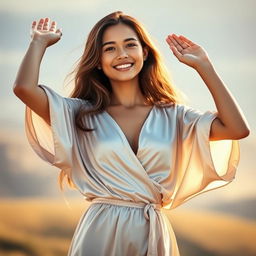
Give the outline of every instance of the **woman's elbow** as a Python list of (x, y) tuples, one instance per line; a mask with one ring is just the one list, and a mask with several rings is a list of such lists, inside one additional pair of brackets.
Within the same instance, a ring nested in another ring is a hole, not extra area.
[(13, 84), (13, 91), (16, 96), (18, 95), (16, 94), (19, 94), (21, 90), (21, 87), (16, 84)]
[(249, 136), (251, 131), (250, 132), (250, 128), (248, 127), (246, 127), (246, 128), (240, 131), (238, 132), (240, 133), (235, 134), (234, 138), (232, 139), (237, 139), (237, 140), (245, 138)]
[(25, 91), (25, 87), (17, 84), (14, 84), (13, 87), (13, 91), (16, 96), (19, 97), (23, 95), (24, 95)]

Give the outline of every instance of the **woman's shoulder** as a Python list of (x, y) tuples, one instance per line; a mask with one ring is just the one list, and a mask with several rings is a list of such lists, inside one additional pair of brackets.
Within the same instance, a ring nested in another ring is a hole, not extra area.
[(70, 109), (74, 110), (72, 111), (77, 111), (83, 109), (88, 109), (92, 107), (92, 105), (90, 101), (88, 100), (83, 99), (79, 98), (67, 97), (63, 97)]
[(188, 103), (168, 103), (166, 104), (161, 104), (161, 107), (169, 111), (177, 111), (181, 112), (192, 111), (196, 111), (200, 112), (199, 110), (195, 109), (187, 104)]
[(69, 97), (64, 97), (66, 101), (68, 101), (74, 104), (78, 104), (87, 106), (91, 106), (92, 105), (90, 101), (88, 100), (83, 99), (79, 98)]
[(155, 104), (158, 109), (161, 109), (168, 112), (174, 112), (181, 111), (185, 110), (189, 108), (190, 107), (186, 105), (181, 103), (175, 103), (171, 102), (173, 103), (165, 103)]
[(201, 115), (202, 115), (202, 111), (199, 110), (192, 107), (185, 103), (173, 103), (169, 104), (162, 104), (159, 108), (163, 114), (169, 116), (169, 118), (173, 120), (173, 118), (181, 119), (188, 118), (195, 118)]

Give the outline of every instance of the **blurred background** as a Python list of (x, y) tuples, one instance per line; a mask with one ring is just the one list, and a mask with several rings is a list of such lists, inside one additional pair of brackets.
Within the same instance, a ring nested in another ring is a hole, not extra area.
[(21, 1), (9, 0), (0, 0), (0, 7), (0, 69), (1, 73), (0, 112), (0, 255), (15, 256), (40, 255), (66, 255), (76, 224), (88, 205), (77, 191), (66, 189), (64, 193), (60, 192), (57, 181), (59, 171), (38, 158), (29, 146), (24, 129), (24, 104), (12, 93), (12, 87), (19, 66), (30, 42), (30, 28), (32, 21), (47, 17), (55, 21), (63, 31), (62, 39), (55, 45), (47, 49), (41, 67), (39, 83), (48, 85), (63, 96), (68, 96), (72, 84), (67, 86), (66, 75), (71, 71), (77, 59), (81, 56), (87, 35), (92, 27), (99, 19), (113, 11), (121, 10), (139, 19), (146, 27), (164, 57), (165, 62), (171, 74), (173, 82), (188, 96), (190, 106), (203, 111), (215, 109), (215, 105), (207, 88), (197, 73), (192, 69), (179, 62), (172, 54), (165, 41), (167, 35), (173, 33), (185, 36), (202, 46), (208, 53), (217, 71), (240, 105), (251, 127), (251, 135), (240, 141), (241, 158), (235, 181), (227, 186), (198, 196), (173, 211), (166, 212), (174, 228), (182, 256), (192, 256), (239, 255), (247, 256), (256, 255), (256, 188), (255, 183), (256, 123), (255, 112), (256, 106), (255, 95), (256, 53), (255, 49), (256, 41), (255, 29), (256, 25), (256, 2), (252, 0), (210, 0), (198, 1), (147, 0), (125, 2), (114, 0), (73, 0), (38, 1), (26, 0)]

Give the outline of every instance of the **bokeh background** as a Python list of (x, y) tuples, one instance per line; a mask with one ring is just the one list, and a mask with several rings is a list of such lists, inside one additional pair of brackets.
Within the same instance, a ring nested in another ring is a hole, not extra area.
[(255, 33), (256, 21), (256, 2), (252, 0), (185, 0), (181, 1), (163, 0), (132, 0), (128, 1), (106, 0), (57, 0), (53, 1), (47, 0), (38, 1), (26, 0), (19, 1), (11, 0), (0, 0), (0, 86), (0, 229), (0, 255), (14, 256), (35, 255), (66, 255), (76, 224), (88, 205), (76, 191), (66, 189), (64, 193), (60, 192), (57, 182), (58, 169), (43, 162), (37, 157), (28, 144), (24, 129), (24, 104), (12, 93), (12, 87), (19, 66), (30, 42), (30, 27), (33, 20), (48, 17), (56, 21), (63, 32), (62, 40), (48, 49), (42, 62), (39, 83), (48, 85), (62, 95), (67, 97), (72, 85), (67, 86), (66, 75), (71, 71), (77, 59), (81, 56), (87, 35), (92, 27), (99, 19), (113, 11), (121, 10), (139, 19), (146, 27), (162, 54), (174, 82), (187, 96), (191, 106), (203, 111), (215, 109), (215, 105), (207, 88), (197, 73), (192, 69), (179, 62), (172, 54), (165, 41), (166, 36), (171, 33), (181, 34), (204, 47), (214, 64), (216, 70), (228, 87), (241, 107), (251, 127), (251, 135), (240, 141), (241, 158), (235, 181), (227, 186), (198, 196), (175, 210), (167, 213), (174, 227), (182, 256), (202, 255), (206, 256), (225, 255), (240, 255), (247, 256), (256, 255), (256, 190), (255, 181), (256, 151), (255, 117), (256, 75), (256, 37)]

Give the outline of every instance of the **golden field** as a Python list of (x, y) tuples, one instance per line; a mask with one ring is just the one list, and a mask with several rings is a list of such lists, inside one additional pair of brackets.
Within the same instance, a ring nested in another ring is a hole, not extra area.
[[(89, 204), (86, 202), (68, 199), (69, 207), (64, 200), (40, 199), (2, 199), (0, 202), (0, 255), (9, 256), (62, 256), (67, 255), (68, 248), (74, 231), (80, 217), (87, 208)], [(181, 256), (216, 256), (214, 255), (251, 256), (256, 255), (256, 222), (246, 220), (241, 218), (210, 212), (197, 212), (189, 210), (178, 210), (170, 211), (164, 210), (171, 222), (176, 233), (181, 254)]]

